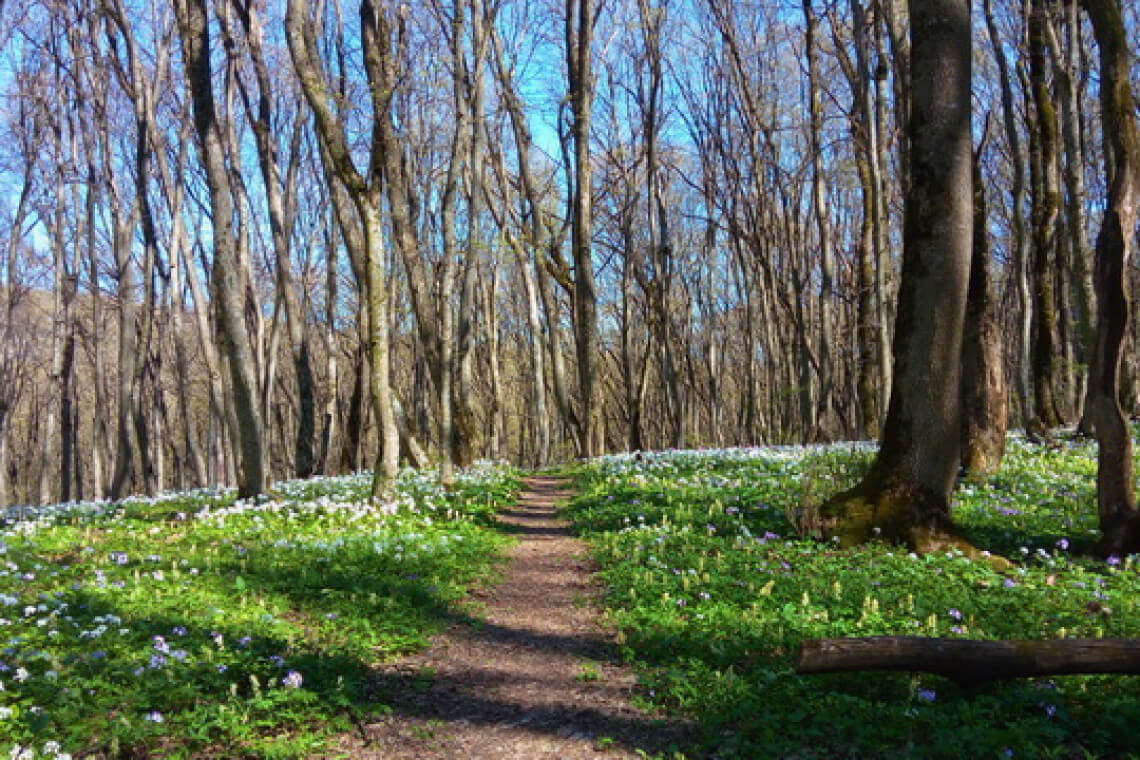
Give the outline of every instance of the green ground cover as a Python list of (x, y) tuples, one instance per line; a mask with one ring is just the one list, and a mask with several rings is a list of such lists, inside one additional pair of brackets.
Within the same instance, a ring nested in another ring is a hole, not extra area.
[(377, 661), (420, 648), (448, 621), (466, 615), (461, 599), (473, 584), (492, 578), (505, 537), (491, 526), (494, 509), (513, 501), (519, 483), (513, 471), (484, 465), (461, 474), (455, 488), (445, 492), (433, 474), (403, 472), (381, 504), (368, 503), (369, 475), (287, 482), (274, 486), (272, 499), (261, 504), (235, 503), (233, 493), (201, 491), (114, 503), (69, 505), (5, 527), (0, 542), (0, 748), (13, 758), (99, 756), (309, 757), (319, 753), (327, 738), (384, 709), (383, 688), (370, 668)]
[(1013, 439), (1000, 475), (959, 486), (954, 517), (975, 544), (1014, 560), (1017, 569), (1004, 575), (956, 553), (919, 557), (880, 543), (846, 550), (796, 537), (795, 525), (811, 524), (814, 507), (831, 492), (854, 482), (874, 452), (869, 446), (849, 446), (675, 452), (605, 457), (586, 464), (578, 476), (582, 493), (566, 511), (592, 546), (607, 585), (607, 615), (618, 631), (625, 656), (639, 667), (644, 701), (696, 720), (707, 756), (730, 758), (941, 757), (1140, 757), (1140, 677), (1076, 676), (998, 682), (967, 690), (937, 676), (879, 673), (797, 677), (791, 666), (798, 644), (806, 638), (898, 634), (985, 639), (1140, 635), (1140, 558), (1093, 559), (1080, 554), (1095, 538), (1095, 446), (1071, 441), (1050, 449)]

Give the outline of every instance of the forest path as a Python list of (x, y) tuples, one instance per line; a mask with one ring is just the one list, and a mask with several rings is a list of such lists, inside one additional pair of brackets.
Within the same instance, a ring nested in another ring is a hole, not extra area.
[(681, 726), (669, 726), (633, 708), (629, 702), (636, 676), (618, 663), (610, 635), (600, 626), (592, 598), (596, 593), (585, 545), (571, 534), (568, 523), (557, 518), (555, 504), (573, 495), (565, 479), (541, 476), (524, 479), (524, 491), (513, 508), (499, 513), (500, 523), (521, 540), (511, 548), (501, 584), (475, 595), (484, 607), (481, 619), (460, 621), (435, 638), (427, 651), (380, 668), (384, 691), (376, 698), (392, 707), (391, 715), (362, 727), (356, 739), (342, 742), (340, 748), (354, 758), (501, 760), (555, 758), (562, 760), (636, 758), (650, 756), (681, 740)]

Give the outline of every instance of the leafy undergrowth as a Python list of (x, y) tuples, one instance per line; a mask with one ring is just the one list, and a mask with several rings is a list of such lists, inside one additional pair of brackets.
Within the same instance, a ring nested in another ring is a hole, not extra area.
[(268, 502), (235, 504), (233, 492), (202, 491), (112, 503), (72, 504), (44, 511), (37, 519), (9, 524), (0, 538), (0, 733), (0, 745), (14, 758), (86, 756), (173, 757), (309, 757), (319, 753), (327, 737), (385, 709), (372, 664), (423, 647), (432, 633), (465, 612), (462, 601), (467, 588), (492, 576), (505, 538), (491, 527), (494, 509), (513, 500), (519, 481), (510, 469), (484, 466), (462, 473), (455, 487), (445, 491), (431, 474), (404, 472), (381, 501), (370, 504), (368, 474), (279, 483)]
[(674, 452), (600, 458), (583, 467), (580, 496), (567, 511), (592, 546), (608, 588), (607, 609), (627, 658), (639, 665), (645, 701), (697, 719), (707, 756), (749, 758), (916, 757), (1125, 757), (1138, 751), (1136, 726), (1140, 724), (1140, 677), (1076, 676), (991, 683), (969, 691), (936, 676), (887, 673), (797, 676), (791, 666), (799, 643), (809, 638), (901, 634), (981, 639), (1140, 636), (1140, 558), (1091, 559), (1078, 553), (1095, 539), (1095, 447), (1078, 442), (1045, 449), (1011, 438), (1003, 472), (987, 480), (959, 485), (954, 518), (974, 542), (1017, 563), (1006, 576), (956, 553), (922, 557), (879, 543), (848, 550), (796, 537), (794, 526), (810, 523), (813, 506), (835, 490), (853, 483), (872, 456), (872, 448), (853, 446)]

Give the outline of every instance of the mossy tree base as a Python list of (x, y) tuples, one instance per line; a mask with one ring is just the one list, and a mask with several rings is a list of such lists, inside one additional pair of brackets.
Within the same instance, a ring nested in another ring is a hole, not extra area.
[(854, 488), (835, 495), (820, 507), (821, 537), (842, 547), (852, 547), (875, 539), (902, 544), (919, 554), (955, 550), (972, 559), (982, 559), (1000, 572), (1012, 568), (1011, 562), (1001, 557), (985, 553), (957, 533), (949, 517), (949, 504), (947, 500), (899, 477), (881, 474), (874, 469)]

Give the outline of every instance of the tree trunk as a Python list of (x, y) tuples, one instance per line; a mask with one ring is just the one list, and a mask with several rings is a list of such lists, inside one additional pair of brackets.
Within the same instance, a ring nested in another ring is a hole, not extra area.
[(115, 461), (111, 483), (108, 488), (107, 497), (113, 500), (121, 499), (130, 487), (133, 476), (135, 443), (131, 430), (137, 402), (134, 384), (137, 359), (136, 302), (134, 264), (128, 246), (134, 222), (122, 219), (119, 211), (113, 209), (113, 237), (112, 244), (115, 254), (117, 282), (119, 298), (118, 333), (118, 369)]
[(571, 202), (571, 245), (574, 272), (573, 318), (581, 410), (580, 417), (582, 432), (577, 455), (588, 458), (602, 453), (598, 444), (599, 417), (601, 413), (598, 363), (597, 302), (592, 254), (592, 175), (590, 153), (590, 128), (594, 83), (592, 68), (592, 34), (594, 26), (595, 0), (565, 0), (565, 32), (568, 84), (568, 98), (572, 114), (573, 164), (574, 175)]
[(279, 150), (274, 141), (274, 96), (269, 69), (262, 48), (263, 21), (257, 17), (257, 8), (234, 0), (233, 5), (242, 24), (257, 86), (256, 103), (242, 90), (247, 116), (253, 128), (271, 230), (279, 297), (284, 306), (297, 387), (297, 425), (293, 458), (293, 474), (302, 479), (314, 473), (315, 393), (308, 328), (301, 302), (297, 295), (291, 258), (291, 241), (295, 217), (296, 177), (301, 134), (305, 122), (300, 109), (293, 120), (288, 165), (283, 167), (278, 157)]
[(820, 510), (826, 537), (837, 536), (845, 546), (865, 541), (880, 531), (885, 539), (903, 541), (921, 551), (929, 551), (954, 540), (950, 533), (949, 500), (960, 454), (960, 364), (972, 234), (971, 51), (969, 0), (910, 0), (912, 46), (910, 62), (912, 97), (908, 134), (910, 180), (906, 197), (903, 260), (894, 343), (894, 384), (880, 448), (870, 471), (857, 487), (834, 497)]
[[(1066, 271), (1074, 304), (1075, 338), (1073, 369), (1088, 365), (1094, 340), (1093, 312), (1095, 308), (1092, 279), (1089, 263), (1091, 255), (1087, 234), (1086, 193), (1081, 135), (1082, 130), (1077, 79), (1079, 75), (1077, 50), (1081, 43), (1078, 4), (1073, 2), (1064, 7), (1069, 35), (1067, 49), (1063, 50), (1052, 19), (1048, 19), (1045, 30), (1049, 49), (1056, 74), (1055, 81), (1061, 104), (1062, 136), (1065, 156), (1063, 177), (1065, 186), (1065, 226), (1068, 238), (1067, 242)], [(1091, 422), (1087, 422), (1081, 393), (1074, 387), (1081, 422), (1078, 429), (1088, 433)]]
[(1031, 364), (1034, 389), (1034, 416), (1031, 432), (1043, 434), (1062, 423), (1056, 395), (1056, 381), (1058, 366), (1057, 312), (1054, 279), (1058, 259), (1057, 246), (1057, 221), (1060, 199), (1060, 184), (1056, 113), (1048, 82), (1046, 66), (1045, 22), (1048, 11), (1045, 0), (1032, 0), (1028, 28), (1030, 84), (1035, 117), (1031, 140), (1031, 166), (1033, 197), (1033, 249), (1032, 264), (1034, 332)]
[(1119, 379), (1123, 345), (1131, 314), (1125, 271), (1135, 233), (1140, 195), (1140, 141), (1129, 69), (1135, 59), (1129, 50), (1120, 0), (1083, 0), (1092, 24), (1099, 48), (1101, 77), (1100, 90), (1108, 191), (1107, 204), (1096, 243), (1095, 276), (1097, 303), (1097, 328), (1089, 384), (1088, 405), (1098, 443), (1097, 500), (1102, 537), (1097, 549), (1103, 554), (1124, 555), (1140, 551), (1140, 512), (1136, 510), (1131, 434), (1120, 403)]
[(252, 498), (262, 493), (265, 485), (262, 423), (257, 400), (257, 382), (254, 374), (252, 348), (245, 327), (245, 293), (238, 263), (233, 225), (234, 202), (212, 90), (209, 29), (206, 0), (175, 0), (183, 49), (183, 56), (199, 142), (200, 156), (205, 169), (212, 213), (214, 260), (211, 276), (214, 301), (218, 316), (219, 340), (228, 359), (241, 448), (241, 470), (238, 488), (239, 498)]
[(819, 418), (822, 429), (828, 432), (834, 423), (834, 370), (831, 356), (833, 337), (833, 301), (835, 297), (833, 279), (833, 249), (829, 207), (825, 192), (823, 173), (822, 110), (815, 36), (817, 23), (811, 0), (802, 0), (805, 23), (805, 53), (807, 60), (807, 69), (810, 124), (810, 146), (812, 169), (812, 199), (818, 236), (820, 281), (819, 300), (820, 320), (819, 345)]
[[(308, 104), (314, 116), (325, 165), (351, 198), (359, 223), (363, 261), (354, 265), (364, 302), (361, 306), (367, 317), (367, 346), (370, 391), (380, 433), (380, 445), (374, 472), (372, 495), (377, 498), (385, 480), (395, 477), (398, 470), (400, 437), (391, 397), (389, 351), (389, 304), (381, 209), (381, 185), (385, 157), (398, 150), (390, 138), (390, 110), (396, 82), (390, 37), (391, 31), (384, 9), (377, 9), (371, 0), (360, 0), (362, 56), (369, 83), (370, 103), (374, 122), (369, 149), (369, 170), (365, 175), (356, 167), (343, 124), (335, 110), (333, 95), (320, 65), (310, 8), (306, 0), (289, 0), (286, 12), (286, 35), (292, 60)], [(341, 222), (348, 240), (348, 224)]]
[(998, 470), (1004, 453), (1007, 424), (1006, 393), (1002, 337), (990, 284), (989, 269), (991, 258), (988, 234), (986, 197), (980, 170), (980, 145), (973, 163), (974, 203), (973, 241), (963, 338), (962, 368), (962, 469), (969, 475), (991, 474)]
[(1028, 430), (1033, 417), (1030, 378), (1030, 355), (1032, 315), (1033, 308), (1028, 279), (1029, 259), (1028, 237), (1024, 217), (1026, 170), (1020, 135), (1017, 128), (1010, 69), (993, 13), (993, 0), (983, 0), (987, 29), (998, 68), (1004, 130), (1009, 146), (1012, 169), (1012, 210), (1010, 214), (1013, 230), (1014, 266), (1020, 312), (1018, 321), (1019, 333), (1018, 345), (1020, 350), (1014, 374), (1015, 388), (1020, 406), (1021, 423)]

